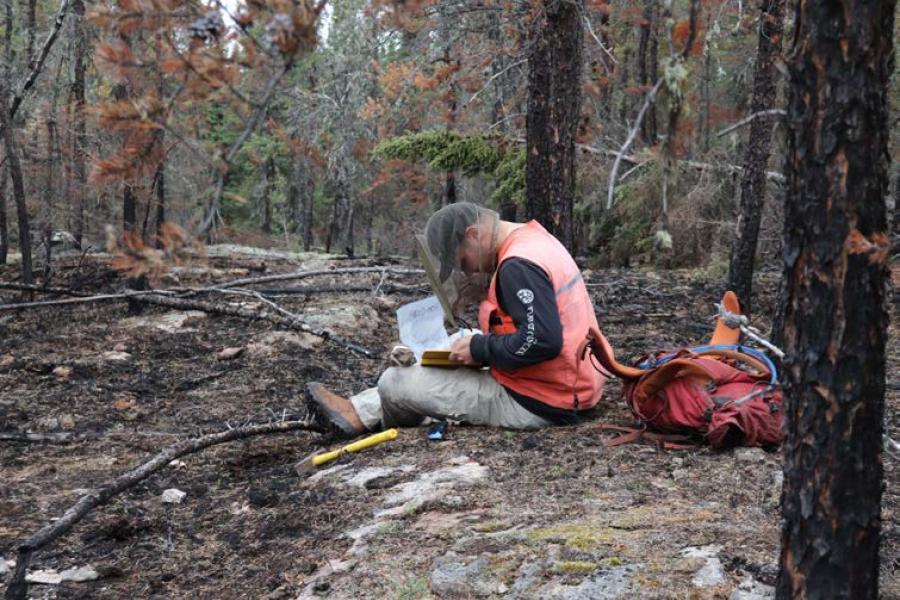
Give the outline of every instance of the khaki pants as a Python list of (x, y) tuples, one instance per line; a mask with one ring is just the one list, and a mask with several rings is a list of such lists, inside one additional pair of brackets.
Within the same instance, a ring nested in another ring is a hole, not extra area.
[(396, 427), (419, 426), (426, 417), (452, 420), (475, 425), (495, 426), (513, 429), (533, 429), (550, 426), (551, 422), (532, 413), (523, 407), (491, 376), (489, 371), (464, 368), (446, 369), (414, 365), (409, 367), (392, 367), (385, 371), (379, 379), (377, 388), (372, 388), (350, 398), (363, 423), (370, 429)]

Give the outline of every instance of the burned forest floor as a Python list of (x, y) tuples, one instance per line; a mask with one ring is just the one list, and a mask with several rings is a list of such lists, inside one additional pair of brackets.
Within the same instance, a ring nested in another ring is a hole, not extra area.
[[(450, 425), (444, 442), (427, 441), (425, 428), (403, 429), (396, 440), (323, 466), (310, 478), (297, 477), (292, 465), (314, 450), (341, 446), (335, 435), (304, 431), (255, 437), (187, 455), (95, 510), (62, 539), (35, 555), (30, 569), (55, 572), (86, 566), (87, 580), (29, 585), (33, 598), (421, 598), (444, 597), (531, 598), (770, 598), (777, 574), (781, 456), (777, 450), (664, 450), (642, 443), (604, 448), (597, 422), (632, 423), (616, 382), (610, 382), (595, 420), (572, 427), (523, 432)], [(424, 276), (376, 271), (265, 283), (277, 305), (374, 353), (370, 359), (336, 342), (265, 321), (123, 300), (0, 311), (0, 433), (53, 433), (45, 441), (0, 440), (0, 593), (4, 592), (18, 543), (63, 513), (85, 493), (180, 440), (233, 427), (306, 416), (305, 384), (317, 380), (349, 395), (375, 384), (397, 339), (395, 309), (428, 294)], [(603, 329), (621, 358), (631, 359), (649, 350), (695, 345), (709, 338), (723, 282), (696, 271), (594, 270), (585, 273)], [(252, 276), (298, 270), (380, 266), (385, 262), (212, 247), (205, 262), (178, 267), (152, 283), (161, 288), (201, 287)], [(900, 496), (897, 460), (885, 453), (881, 596), (900, 599)], [(60, 258), (52, 286), (93, 294), (121, 291), (125, 281), (100, 257)], [(900, 440), (900, 351), (895, 318), (888, 347), (887, 433)], [(775, 301), (778, 274), (761, 273), (756, 282), (755, 325), (767, 332)], [(259, 297), (207, 292), (203, 300), (251, 309), (261, 304)], [(62, 298), (0, 289), (0, 302)], [(18, 281), (15, 266), (0, 267), (0, 282)], [(163, 492), (173, 488), (185, 493), (179, 503), (164, 502)], [(418, 266), (397, 260), (398, 269)]]

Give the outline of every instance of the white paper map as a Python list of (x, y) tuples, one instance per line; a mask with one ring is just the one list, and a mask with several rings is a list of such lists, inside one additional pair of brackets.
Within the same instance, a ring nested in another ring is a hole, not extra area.
[(399, 334), (401, 342), (412, 350), (418, 360), (421, 360), (422, 353), (426, 350), (449, 349), (449, 338), (444, 327), (444, 317), (443, 310), (436, 296), (432, 295), (424, 299), (401, 306), (397, 311)]

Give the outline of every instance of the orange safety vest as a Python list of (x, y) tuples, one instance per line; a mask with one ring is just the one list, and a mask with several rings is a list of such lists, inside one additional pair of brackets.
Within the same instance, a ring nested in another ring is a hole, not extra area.
[[(599, 329), (594, 309), (580, 271), (565, 247), (536, 221), (532, 220), (524, 226), (514, 229), (498, 250), (498, 265), (490, 284), (487, 297), (480, 305), (479, 322), (481, 330), (499, 335), (515, 333), (516, 328), (511, 317), (500, 308), (496, 292), (497, 279), (502, 261), (515, 257), (527, 260), (541, 267), (549, 277), (555, 291), (563, 333), (562, 350), (556, 358), (519, 369), (506, 371), (492, 366), (491, 374), (502, 385), (516, 392), (554, 407), (570, 410), (582, 410), (595, 406), (600, 399), (605, 379), (589, 362), (576, 355), (578, 348), (592, 327)], [(514, 294), (517, 290), (505, 290), (505, 294)], [(522, 291), (522, 295), (527, 296), (527, 291)]]

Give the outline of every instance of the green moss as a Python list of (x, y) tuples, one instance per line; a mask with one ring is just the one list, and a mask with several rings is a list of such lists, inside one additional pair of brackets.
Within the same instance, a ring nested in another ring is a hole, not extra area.
[(586, 574), (595, 571), (599, 566), (597, 563), (585, 561), (561, 561), (556, 563), (555, 570), (559, 573), (571, 573)]
[(588, 550), (613, 541), (614, 533), (607, 528), (601, 528), (594, 524), (576, 523), (564, 523), (533, 530), (527, 533), (528, 539), (533, 542), (560, 541), (569, 547), (581, 550)]

